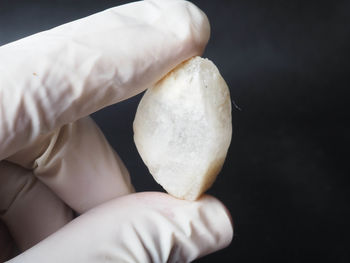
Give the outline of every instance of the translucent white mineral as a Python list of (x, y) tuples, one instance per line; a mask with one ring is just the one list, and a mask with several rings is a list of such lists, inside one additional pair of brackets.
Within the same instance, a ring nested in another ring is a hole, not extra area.
[(220, 74), (217, 68), (210, 60), (199, 57), (195, 57), (178, 66), (153, 87), (147, 90), (138, 107), (134, 122), (134, 140), (140, 155), (154, 178), (169, 194), (182, 199), (195, 200), (212, 185), (224, 162), (231, 139), (232, 132), (231, 113), (231, 104), (229, 90), (226, 83)]

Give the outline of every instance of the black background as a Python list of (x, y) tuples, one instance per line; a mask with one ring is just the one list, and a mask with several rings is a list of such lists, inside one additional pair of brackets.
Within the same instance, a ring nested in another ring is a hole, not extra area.
[[(232, 98), (242, 110), (233, 109), (233, 139), (225, 165), (210, 193), (216, 196), (226, 204), (232, 215), (235, 225), (235, 238), (228, 248), (199, 260), (201, 262), (350, 262), (349, 201), (349, 140), (348, 89), (350, 33), (350, 1), (251, 1), (245, 0), (223, 1), (198, 0), (194, 2), (208, 15), (212, 29), (211, 39), (204, 55), (215, 62), (229, 86)], [(86, 0), (80, 1), (8, 1), (0, 0), (0, 45), (128, 1)], [(132, 123), (140, 95), (96, 113), (93, 117), (126, 164), (131, 174), (133, 183), (138, 191), (161, 190), (148, 173), (137, 152), (132, 140)]]

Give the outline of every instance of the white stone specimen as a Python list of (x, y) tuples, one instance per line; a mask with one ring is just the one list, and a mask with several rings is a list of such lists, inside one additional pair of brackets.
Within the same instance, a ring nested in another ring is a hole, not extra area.
[(228, 87), (217, 68), (210, 60), (199, 57), (194, 57), (178, 66), (155, 85), (146, 91), (138, 107), (134, 122), (134, 140), (140, 155), (154, 178), (169, 194), (182, 199), (195, 200), (213, 184), (224, 162), (231, 139), (232, 133), (231, 110), (231, 101)]

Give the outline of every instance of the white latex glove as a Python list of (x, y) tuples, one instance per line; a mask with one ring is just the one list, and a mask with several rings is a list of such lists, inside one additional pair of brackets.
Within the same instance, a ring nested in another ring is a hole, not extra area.
[[(221, 203), (213, 197), (206, 196), (195, 202), (179, 200), (162, 193), (142, 193), (134, 194), (127, 169), (88, 115), (104, 107), (134, 96), (151, 86), (178, 64), (194, 55), (201, 55), (209, 38), (209, 24), (206, 15), (191, 3), (179, 0), (155, 0), (138, 2), (114, 8), (23, 39), (0, 47), (0, 161), (0, 253), (2, 261), (13, 252), (12, 240), (24, 252), (10, 261), (15, 262), (187, 262), (227, 246), (231, 241), (233, 232), (229, 214)], [(73, 210), (82, 215), (73, 220)]]

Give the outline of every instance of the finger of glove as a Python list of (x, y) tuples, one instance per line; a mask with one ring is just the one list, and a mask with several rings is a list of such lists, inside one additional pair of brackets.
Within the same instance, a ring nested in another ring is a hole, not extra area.
[(12, 162), (32, 170), (36, 177), (44, 183), (67, 204), (77, 212), (82, 213), (91, 208), (116, 197), (134, 192), (134, 188), (131, 184), (129, 173), (121, 160), (109, 144), (102, 133), (93, 120), (89, 117), (86, 117), (69, 124), (65, 125), (31, 144), (7, 159)]
[(36, 179), (31, 172), (8, 162), (2, 161), (0, 165), (0, 209), (1, 213), (0, 218), (6, 225), (18, 248), (22, 250), (26, 250), (56, 231), (73, 219), (73, 211), (66, 205), (42, 183)]
[(45, 262), (87, 263), (106, 262), (187, 262), (225, 247), (231, 242), (233, 233), (230, 217), (225, 207), (215, 198), (208, 196), (203, 197), (195, 202), (176, 199), (164, 193), (146, 192), (125, 196), (111, 201), (89, 211), (73, 221), (65, 227), (31, 249), (17, 257), (12, 262), (36, 263)]
[(12, 238), (5, 224), (0, 219), (0, 262), (3, 262), (15, 256), (15, 246)]
[(137, 2), (110, 9), (105, 11), (11, 43), (0, 48), (0, 142), (0, 161), (18, 151), (24, 146), (33, 143), (39, 136), (65, 124), (70, 123), (102, 108), (128, 98), (141, 92), (152, 85), (178, 64), (191, 57), (202, 53), (209, 37), (209, 24), (205, 14), (192, 4), (181, 0), (152, 0)]

